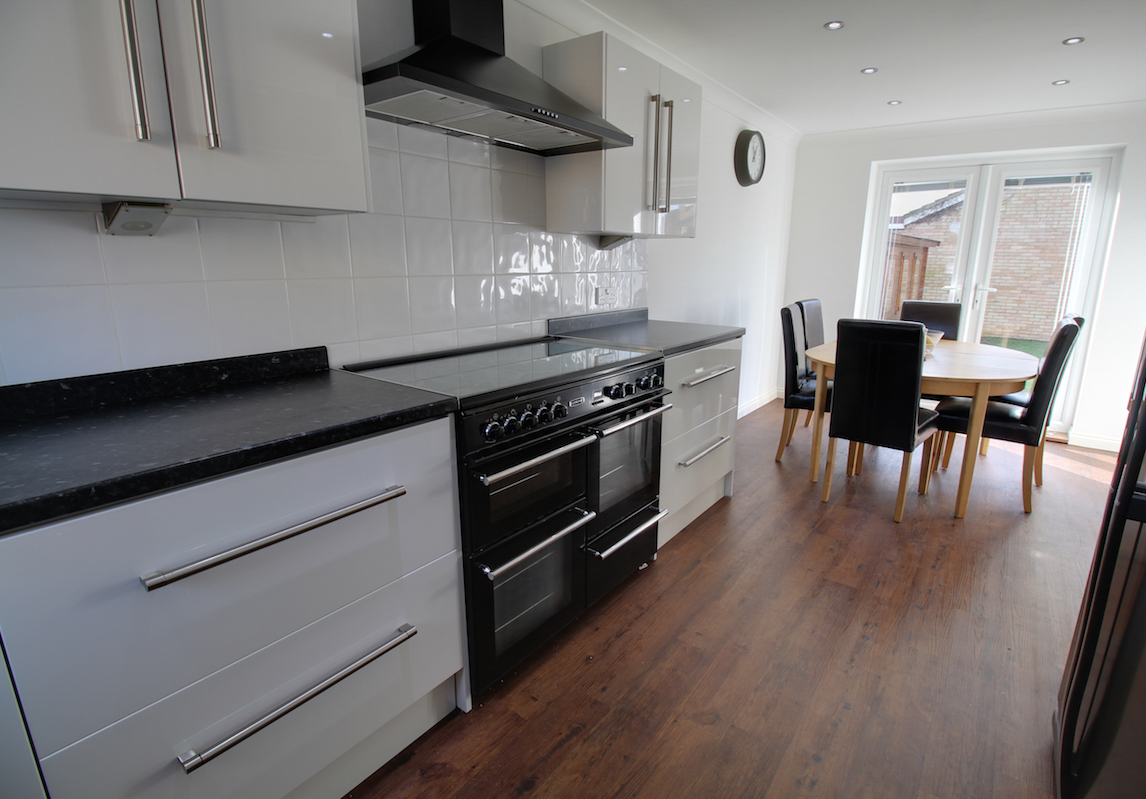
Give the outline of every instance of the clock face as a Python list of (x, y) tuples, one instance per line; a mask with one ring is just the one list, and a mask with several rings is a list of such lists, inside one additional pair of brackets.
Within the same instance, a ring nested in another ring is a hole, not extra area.
[(763, 138), (760, 131), (744, 130), (738, 136), (734, 153), (734, 168), (738, 182), (743, 186), (750, 186), (760, 181), (764, 171), (766, 156)]

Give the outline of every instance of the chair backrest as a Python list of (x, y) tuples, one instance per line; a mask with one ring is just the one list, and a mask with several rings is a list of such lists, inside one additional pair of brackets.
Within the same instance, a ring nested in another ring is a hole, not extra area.
[(918, 322), (923, 324), (929, 329), (942, 331), (946, 340), (957, 340), (958, 336), (962, 307), (960, 303), (913, 300), (905, 300), (902, 304), (900, 315), (900, 320)]
[[(815, 347), (825, 343), (822, 309), (820, 299), (805, 299), (796, 302), (800, 308), (803, 319), (804, 336), (807, 348)], [(812, 372), (811, 362), (806, 360), (804, 367), (808, 372)]]
[(780, 309), (784, 353), (785, 375), (785, 398), (798, 392), (806, 375), (804, 352), (806, 348), (804, 339), (802, 314), (798, 305), (794, 303)]
[(1049, 343), (1048, 348), (1040, 366), (1040, 371), (1031, 392), (1031, 399), (1023, 415), (1022, 423), (1041, 432), (1054, 400), (1067, 361), (1080, 331), (1080, 318), (1068, 315), (1058, 323)]
[(838, 322), (833, 397), (831, 410), (830, 433), (832, 437), (912, 452), (916, 445), (925, 339), (923, 324), (914, 322), (843, 319)]

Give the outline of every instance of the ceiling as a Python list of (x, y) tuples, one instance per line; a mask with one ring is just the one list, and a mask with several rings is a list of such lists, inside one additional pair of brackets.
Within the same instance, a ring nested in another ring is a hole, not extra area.
[[(587, 3), (805, 134), (1017, 112), (1146, 100), (1146, 0), (756, 0), (586, 0)], [(835, 19), (845, 23), (838, 31), (825, 30), (824, 24)], [(1077, 35), (1085, 42), (1067, 47), (1061, 41)], [(879, 69), (872, 75), (860, 73), (866, 66)], [(1055, 80), (1071, 81), (1056, 87)]]

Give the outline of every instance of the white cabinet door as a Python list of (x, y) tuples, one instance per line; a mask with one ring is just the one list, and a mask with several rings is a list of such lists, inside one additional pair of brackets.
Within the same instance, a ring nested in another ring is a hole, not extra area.
[(656, 215), (656, 233), (663, 236), (695, 237), (699, 167), (701, 87), (667, 68), (660, 67), (660, 93), (665, 102), (672, 102), (663, 126), (662, 145), (665, 149), (665, 160), (671, 159), (668, 169), (660, 169), (658, 190), (664, 211)]
[(606, 37), (605, 70), (605, 119), (634, 137), (633, 147), (604, 150), (603, 231), (617, 233), (650, 234), (655, 232), (656, 214), (654, 203), (654, 155), (664, 158), (658, 147), (655, 124), (659, 118), (655, 98), (659, 97), (660, 64), (614, 37)]
[(138, 141), (128, 64), (129, 55), (119, 3), (114, 0), (5, 0), (0, 6), (0, 116), (0, 190), (101, 194), (162, 198), (180, 197), (155, 2), (135, 0), (134, 6), (138, 45), (137, 55), (151, 139)]
[(214, 93), (214, 114), (219, 146), (209, 141), (196, 20), (192, 0), (158, 0), (184, 199), (360, 211), (366, 210), (362, 109), (355, 56), (355, 4), (349, 0), (316, 3), (311, 0), (201, 0)]

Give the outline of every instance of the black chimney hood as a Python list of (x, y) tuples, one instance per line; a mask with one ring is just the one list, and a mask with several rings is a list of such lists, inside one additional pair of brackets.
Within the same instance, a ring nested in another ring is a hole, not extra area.
[(363, 77), (366, 115), (405, 124), (415, 123), (486, 140), (495, 144), (547, 156), (633, 145), (633, 138), (504, 55), (503, 0), (413, 0), (416, 46), (366, 68)]

